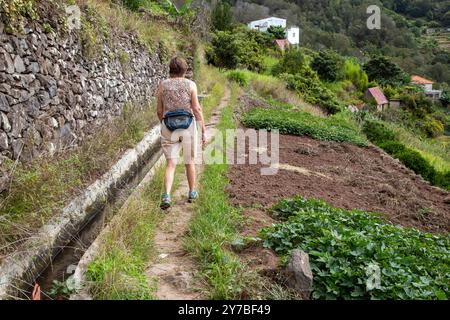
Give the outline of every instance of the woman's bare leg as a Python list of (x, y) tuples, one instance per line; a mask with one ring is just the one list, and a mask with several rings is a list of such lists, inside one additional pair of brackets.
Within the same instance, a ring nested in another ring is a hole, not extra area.
[(172, 188), (177, 162), (175, 159), (168, 159), (167, 162), (167, 166), (165, 171), (165, 175), (164, 184), (165, 193), (170, 194)]
[(190, 163), (192, 164), (186, 164), (186, 173), (188, 181), (189, 187), (189, 191), (191, 192), (195, 190), (196, 186), (196, 170), (195, 163)]

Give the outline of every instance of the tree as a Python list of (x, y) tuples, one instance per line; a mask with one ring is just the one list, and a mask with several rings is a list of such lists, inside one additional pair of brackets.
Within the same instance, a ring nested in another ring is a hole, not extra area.
[(286, 34), (284, 28), (280, 26), (270, 26), (267, 31), (270, 34), (276, 39), (284, 39), (286, 38)]
[(368, 76), (370, 81), (375, 81), (383, 85), (391, 84), (392, 85), (400, 85), (409, 83), (410, 78), (398, 65), (394, 63), (384, 56), (375, 56), (363, 66)]
[(233, 23), (233, 16), (230, 4), (226, 2), (221, 1), (216, 4), (216, 5), (211, 14), (211, 18), (212, 28), (217, 31), (226, 31), (231, 30)]
[(207, 48), (206, 54), (207, 62), (221, 68), (233, 69), (239, 67), (258, 72), (263, 70), (262, 47), (253, 36), (257, 35), (250, 30), (242, 31), (236, 29), (232, 31), (219, 31), (214, 34), (211, 42), (211, 46)]
[(226, 31), (217, 31), (213, 36), (211, 42), (211, 46), (207, 48), (206, 53), (206, 58), (209, 64), (211, 64), (220, 68), (225, 68), (232, 69), (236, 68), (240, 60), (238, 55), (239, 49), (238, 43), (235, 35), (230, 32)]
[(305, 55), (299, 50), (295, 49), (291, 49), (286, 51), (281, 60), (274, 68), (273, 72), (276, 74), (288, 73), (289, 74), (297, 74), (302, 72), (306, 64)]
[(343, 59), (335, 52), (330, 50), (322, 50), (313, 60), (311, 64), (312, 69), (316, 71), (322, 80), (331, 81), (337, 81), (339, 73), (342, 68), (343, 63)]

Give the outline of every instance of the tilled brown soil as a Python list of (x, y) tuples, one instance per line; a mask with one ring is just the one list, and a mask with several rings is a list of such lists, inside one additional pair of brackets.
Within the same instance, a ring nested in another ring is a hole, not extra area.
[(450, 193), (431, 186), (421, 178), (380, 150), (374, 147), (362, 148), (346, 143), (329, 142), (319, 141), (305, 137), (282, 135), (280, 139), (280, 168), (277, 174), (272, 176), (262, 176), (260, 170), (263, 165), (233, 165), (229, 173), (230, 183), (229, 191), (232, 203), (239, 206), (248, 207), (262, 205), (266, 208), (284, 198), (296, 195), (324, 200), (336, 207), (347, 209), (357, 209), (381, 213), (387, 220), (393, 223), (430, 232), (441, 233), (450, 232)]

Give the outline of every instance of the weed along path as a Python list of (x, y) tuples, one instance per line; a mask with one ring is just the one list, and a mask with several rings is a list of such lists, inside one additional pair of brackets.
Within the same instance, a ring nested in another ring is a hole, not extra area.
[[(194, 275), (196, 271), (195, 261), (188, 255), (183, 246), (184, 237), (188, 229), (189, 223), (194, 213), (194, 205), (187, 202), (187, 197), (189, 190), (188, 184), (185, 178), (180, 184), (173, 196), (173, 205), (164, 218), (156, 230), (154, 242), (155, 249), (157, 253), (156, 258), (152, 265), (148, 266), (146, 273), (150, 281), (157, 280), (157, 288), (155, 298), (163, 300), (173, 300), (180, 299), (193, 300), (202, 298), (202, 294), (199, 289), (202, 287), (201, 283), (195, 282)], [(206, 136), (209, 143), (214, 135), (214, 130), (220, 119), (222, 109), (227, 106), (230, 100), (230, 90), (226, 85), (223, 97), (219, 105), (215, 110), (207, 126)], [(197, 172), (199, 177), (203, 170), (203, 165), (197, 166)]]

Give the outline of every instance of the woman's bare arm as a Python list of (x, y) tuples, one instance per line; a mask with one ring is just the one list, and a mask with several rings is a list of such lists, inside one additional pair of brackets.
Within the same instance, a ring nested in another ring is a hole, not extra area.
[(158, 88), (157, 95), (157, 115), (159, 119), (160, 122), (162, 122), (164, 115), (164, 110), (162, 98), (162, 85), (160, 84)]
[(191, 107), (193, 111), (195, 117), (197, 121), (200, 125), (202, 130), (202, 137), (203, 143), (206, 143), (205, 135), (206, 129), (203, 115), (203, 111), (198, 99), (198, 92), (197, 87), (195, 83), (192, 83), (191, 90)]

